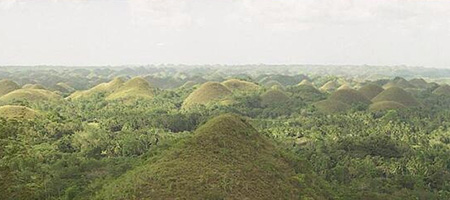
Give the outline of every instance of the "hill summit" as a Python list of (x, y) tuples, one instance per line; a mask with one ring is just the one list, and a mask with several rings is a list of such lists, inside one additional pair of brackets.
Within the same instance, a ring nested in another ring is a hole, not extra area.
[(353, 89), (341, 89), (332, 93), (329, 98), (330, 100), (339, 101), (350, 105), (359, 104), (365, 104), (367, 105), (371, 103), (371, 101), (366, 97), (357, 91)]
[(25, 100), (30, 102), (45, 101), (55, 101), (62, 100), (61, 96), (51, 91), (42, 89), (19, 89), (11, 92), (1, 97), (0, 96), (0, 101), (5, 102), (10, 102), (16, 100)]
[(384, 101), (393, 101), (401, 104), (407, 107), (416, 106), (420, 104), (417, 101), (411, 94), (404, 90), (398, 87), (390, 87), (382, 92), (372, 99), (373, 103)]
[(126, 82), (120, 87), (117, 89), (106, 98), (108, 100), (120, 99), (145, 98), (152, 98), (154, 95), (155, 89), (152, 87), (150, 85), (146, 80), (140, 77), (136, 77), (131, 79)]
[(368, 84), (363, 86), (358, 90), (361, 94), (362, 94), (369, 99), (371, 99), (373, 98), (384, 90), (383, 88), (377, 85), (373, 84)]
[(107, 93), (109, 94), (115, 91), (120, 88), (124, 84), (124, 80), (120, 78), (117, 77), (115, 78), (109, 82), (106, 83), (102, 83), (90, 89), (82, 91), (77, 91), (70, 95), (68, 98), (73, 99), (86, 98), (94, 95), (100, 93)]
[(230, 79), (225, 81), (221, 83), (232, 91), (251, 91), (258, 90), (259, 88), (259, 86), (254, 83), (237, 79)]
[[(241, 117), (231, 114), (225, 114), (212, 119), (196, 130), (194, 136), (186, 140), (165, 152), (159, 158), (132, 171), (127, 173), (104, 188), (96, 198), (101, 199), (299, 199), (300, 197), (316, 199), (322, 192), (314, 191), (305, 188), (310, 186), (312, 180), (311, 173), (306, 173), (305, 184), (299, 184), (298, 173), (306, 172), (306, 167), (294, 167), (298, 163), (291, 160), (267, 138), (258, 132)], [(314, 183), (320, 183), (316, 179)]]
[(183, 107), (186, 108), (196, 105), (205, 105), (209, 103), (218, 101), (223, 100), (227, 97), (231, 95), (232, 93), (228, 88), (221, 84), (216, 82), (206, 82), (194, 91), (185, 99), (183, 103)]

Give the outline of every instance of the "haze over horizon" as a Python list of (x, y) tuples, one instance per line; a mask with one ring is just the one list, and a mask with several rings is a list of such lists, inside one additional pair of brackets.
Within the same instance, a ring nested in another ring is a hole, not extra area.
[(113, 1), (101, 0), (90, 1), (86, 0), (2, 0), (0, 4), (0, 65), (111, 65), (172, 63), (177, 64), (233, 64), (264, 63), (268, 64), (385, 65), (401, 65), (435, 67), (450, 67), (450, 57), (445, 53), (450, 52), (450, 1), (438, 0), (434, 1), (416, 0), (295, 0), (273, 1), (251, 0), (198, 1), (178, 0), (117, 0)]

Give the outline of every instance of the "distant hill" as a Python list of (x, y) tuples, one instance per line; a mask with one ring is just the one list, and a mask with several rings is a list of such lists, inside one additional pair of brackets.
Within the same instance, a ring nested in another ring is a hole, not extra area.
[(408, 107), (414, 106), (418, 106), (419, 104), (415, 98), (409, 93), (402, 89), (398, 87), (390, 87), (382, 92), (372, 99), (372, 102), (377, 103), (375, 102), (389, 101), (393, 101), (404, 105)]
[(2, 96), (6, 94), (15, 90), (20, 89), (20, 86), (16, 83), (10, 80), (0, 80), (0, 96)]
[(188, 108), (195, 105), (205, 105), (212, 102), (216, 102), (224, 99), (232, 94), (232, 93), (228, 88), (221, 84), (216, 82), (206, 82), (194, 91), (184, 100), (183, 105), (184, 108)]
[[(196, 130), (193, 136), (180, 144), (165, 152), (159, 157), (131, 171), (109, 184), (97, 195), (96, 199), (326, 199), (325, 193), (319, 190), (325, 190), (318, 178), (314, 176), (304, 164), (294, 161), (279, 149), (268, 139), (257, 131), (243, 119), (235, 115), (225, 114), (212, 119)], [(299, 173), (303, 177), (301, 183), (296, 178)]]

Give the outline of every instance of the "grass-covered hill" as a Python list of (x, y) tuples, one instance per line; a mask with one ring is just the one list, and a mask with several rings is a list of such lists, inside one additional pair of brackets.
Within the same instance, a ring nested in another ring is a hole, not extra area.
[(429, 84), (422, 78), (414, 78), (410, 80), (409, 81), (410, 85), (411, 84), (417, 88), (424, 89), (429, 87)]
[(344, 84), (337, 88), (337, 90), (348, 90), (353, 89), (351, 85), (347, 83)]
[(184, 100), (183, 105), (184, 108), (188, 108), (195, 105), (205, 105), (209, 103), (215, 102), (223, 100), (227, 97), (229, 97), (232, 93), (228, 88), (221, 84), (216, 82), (206, 82), (194, 91)]
[(418, 106), (419, 104), (418, 102), (412, 95), (401, 88), (397, 87), (390, 87), (382, 92), (372, 99), (372, 102), (377, 103), (375, 102), (389, 101), (393, 101), (402, 104), (407, 107)]
[(289, 100), (289, 96), (284, 92), (280, 90), (275, 89), (271, 89), (261, 94), (260, 99), (261, 97), (261, 105), (263, 106), (278, 105), (283, 103)]
[(63, 82), (58, 82), (60, 83), (57, 83), (54, 87), (55, 90), (63, 93), (71, 93), (75, 91), (75, 89), (68, 84)]
[(378, 95), (380, 93), (384, 90), (383, 88), (377, 85), (373, 84), (367, 84), (358, 89), (359, 92), (369, 99), (371, 99)]
[(381, 102), (377, 102), (370, 105), (369, 108), (370, 111), (377, 111), (390, 110), (394, 110), (406, 108), (407, 107), (402, 104), (394, 101), (379, 101)]
[(155, 94), (155, 88), (154, 88), (144, 79), (140, 77), (136, 77), (131, 79), (126, 82), (120, 87), (117, 89), (106, 98), (107, 100), (124, 99), (146, 98), (147, 99), (153, 98)]
[(33, 119), (38, 116), (39, 116), (39, 113), (38, 112), (34, 110), (24, 106), (6, 105), (4, 106), (0, 106), (0, 118), (2, 117), (4, 118), (11, 119), (19, 119), (17, 120), (24, 119)]
[(442, 84), (444, 85), (441, 85), (432, 92), (433, 94), (445, 96), (450, 96), (450, 86), (446, 84)]
[(278, 81), (274, 80), (270, 80), (268, 81), (263, 83), (265, 87), (270, 88), (276, 88), (283, 89), (285, 88), (284, 85), (283, 85)]
[(6, 80), (0, 80), (0, 96), (2, 96), (6, 94), (15, 90), (20, 89), (20, 86), (16, 83), (10, 80), (4, 79)]
[(62, 100), (61, 96), (51, 91), (42, 89), (18, 89), (0, 97), (0, 101), (3, 102), (11, 102), (16, 100), (21, 101), (35, 102), (44, 101), (57, 101)]
[(312, 174), (308, 174), (307, 164), (300, 163), (278, 148), (267, 138), (258, 132), (242, 118), (235, 115), (225, 114), (212, 119), (196, 130), (193, 136), (163, 153), (160, 157), (152, 160), (143, 166), (131, 171), (109, 184), (97, 195), (97, 199), (309, 199), (326, 199), (326, 189), (320, 187), (320, 180)]
[(410, 88), (414, 88), (416, 87), (405, 79), (401, 77), (397, 77), (395, 78), (384, 85), (383, 86), (384, 89), (387, 89), (393, 87), (398, 87), (403, 89)]
[(326, 92), (330, 92), (336, 90), (339, 86), (339, 84), (334, 81), (330, 81), (326, 83), (321, 87), (319, 88), (320, 90)]
[(357, 91), (353, 89), (342, 89), (334, 92), (329, 96), (329, 99), (334, 101), (338, 101), (351, 105), (361, 104), (366, 105), (370, 104), (371, 102), (369, 99)]
[(124, 83), (125, 81), (121, 78), (115, 78), (109, 82), (105, 83), (102, 83), (90, 89), (82, 91), (76, 91), (67, 98), (72, 99), (87, 98), (100, 93), (105, 93), (109, 94), (115, 91), (121, 87)]
[(237, 79), (230, 79), (223, 82), (221, 83), (225, 86), (232, 91), (254, 91), (259, 89), (260, 88), (257, 84), (250, 82)]
[(326, 98), (326, 95), (313, 86), (308, 84), (303, 84), (292, 87), (291, 86), (288, 90), (292, 95), (294, 98), (299, 98), (302, 100), (313, 102), (320, 100), (322, 100)]
[(314, 103), (314, 106), (319, 112), (329, 114), (333, 114), (342, 113), (347, 111), (351, 109), (351, 106), (347, 104), (340, 101), (333, 100), (327, 99), (328, 100), (324, 100)]

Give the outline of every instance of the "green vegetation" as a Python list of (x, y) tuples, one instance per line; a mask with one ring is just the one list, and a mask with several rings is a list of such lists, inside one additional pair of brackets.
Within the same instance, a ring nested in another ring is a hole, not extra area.
[(389, 101), (393, 101), (404, 105), (408, 107), (414, 106), (418, 106), (419, 104), (415, 98), (409, 93), (402, 89), (398, 87), (390, 87), (382, 92), (372, 99), (373, 102)]
[[(168, 66), (142, 67), (40, 68), (2, 67), (2, 78), (9, 80), (0, 82), (14, 87), (0, 99), (0, 199), (244, 199), (343, 199), (348, 200), (371, 199), (450, 199), (450, 105), (448, 79), (450, 72), (444, 70), (403, 68), (396, 70), (385, 67), (369, 67), (267, 66), (233, 67), (211, 66), (173, 67)], [(391, 87), (385, 90), (380, 87), (391, 81), (402, 81), (407, 78), (414, 88)], [(313, 86), (322, 85), (330, 81), (336, 85), (329, 93), (321, 91)], [(50, 90), (22, 89), (17, 85), (38, 84)], [(284, 86), (284, 90), (267, 88), (266, 83), (276, 81)], [(359, 90), (337, 89), (337, 85), (350, 84)], [(240, 89), (254, 86), (251, 80), (257, 80), (257, 89)], [(416, 77), (424, 77), (428, 86), (422, 89), (424, 82)], [(57, 92), (68, 99), (64, 100)]]

